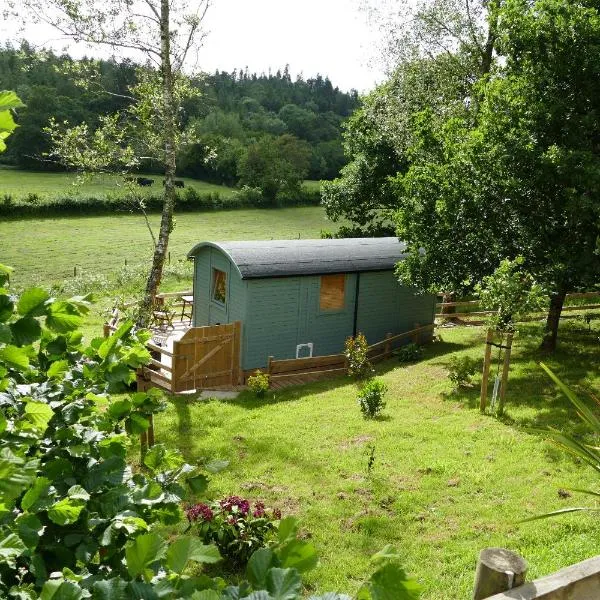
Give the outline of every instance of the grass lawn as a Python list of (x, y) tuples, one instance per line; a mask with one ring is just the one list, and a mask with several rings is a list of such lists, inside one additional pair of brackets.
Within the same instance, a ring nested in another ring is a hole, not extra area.
[[(148, 231), (141, 214), (124, 213), (109, 216), (32, 218), (0, 221), (0, 262), (16, 268), (13, 282), (17, 285), (44, 285), (73, 276), (75, 266), (79, 273), (107, 274), (115, 272), (126, 264), (133, 265), (149, 260), (152, 248)], [(202, 240), (314, 238), (319, 236), (321, 228), (332, 228), (321, 207), (301, 207), (285, 209), (256, 209), (176, 214), (176, 226), (171, 236), (170, 249), (172, 261), (183, 260), (193, 245)], [(157, 230), (160, 219), (160, 215), (151, 215), (150, 220)]]
[[(234, 401), (195, 401), (187, 397), (171, 400), (167, 412), (156, 417), (157, 440), (182, 451), (192, 464), (210, 458), (228, 458), (231, 466), (211, 479), (210, 495), (238, 494), (263, 501), (287, 514), (297, 515), (320, 552), (321, 564), (307, 579), (310, 590), (336, 590), (353, 592), (370, 569), (369, 556), (390, 542), (400, 550), (407, 570), (423, 583), (427, 600), (466, 598), (471, 595), (477, 554), (485, 546), (504, 546), (520, 552), (530, 563), (529, 578), (535, 578), (598, 553), (600, 522), (590, 516), (572, 515), (540, 522), (518, 523), (519, 519), (571, 505), (593, 504), (589, 497), (561, 498), (558, 488), (597, 486), (597, 475), (524, 428), (553, 426), (579, 432), (577, 416), (536, 365), (541, 324), (528, 323), (516, 338), (507, 399), (507, 415), (501, 420), (478, 413), (478, 386), (455, 393), (447, 377), (447, 364), (452, 353), (483, 357), (483, 329), (478, 327), (440, 329), (442, 340), (429, 346), (422, 362), (405, 366), (392, 359), (378, 366), (378, 372), (389, 387), (388, 406), (380, 419), (364, 421), (356, 404), (354, 387), (345, 378), (289, 389), (259, 400), (245, 392)], [(590, 335), (582, 321), (568, 320), (561, 327), (560, 349), (547, 361), (565, 381), (579, 390), (600, 391), (598, 321)], [(376, 457), (371, 474), (366, 471), (370, 452)]]
[[(82, 183), (78, 183), (74, 173), (59, 173), (24, 171), (10, 168), (0, 168), (0, 189), (3, 194), (10, 194), (16, 199), (34, 193), (43, 196), (59, 196), (70, 195), (93, 196), (102, 196), (109, 194), (119, 195), (123, 193), (123, 178), (115, 174), (96, 175)], [(232, 196), (234, 189), (226, 186), (212, 184), (189, 178), (177, 177), (185, 182), (185, 186), (195, 188), (199, 193), (218, 192), (224, 197)], [(153, 194), (162, 192), (162, 175), (152, 174), (148, 175), (141, 175), (155, 180), (152, 186), (139, 188), (142, 193)]]

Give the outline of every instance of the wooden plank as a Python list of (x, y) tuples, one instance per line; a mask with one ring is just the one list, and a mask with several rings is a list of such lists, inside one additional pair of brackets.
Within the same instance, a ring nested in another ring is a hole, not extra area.
[(600, 309), (600, 304), (589, 304), (591, 305), (571, 306), (564, 306), (562, 310), (565, 311), (592, 310), (595, 310)]
[[(436, 303), (436, 307), (439, 308), (449, 307), (466, 306), (473, 305), (477, 305), (481, 302), (478, 300), (473, 300), (471, 301), (464, 301), (448, 302), (444, 302)], [(447, 314), (452, 314), (451, 312)]]
[(474, 312), (460, 313), (439, 313), (435, 314), (435, 318), (461, 318), (479, 316), (488, 316), (496, 313), (496, 311), (472, 311)]
[(163, 363), (153, 358), (152, 357), (148, 363), (163, 370), (170, 372), (173, 370), (170, 366)]
[[(225, 375), (229, 376), (231, 373), (231, 369), (225, 369), (220, 371), (216, 371), (202, 375), (194, 374), (185, 378), (177, 380), (177, 385), (185, 382), (197, 382), (201, 381), (225, 376)], [(193, 389), (200, 389), (198, 388), (190, 388)]]
[[(202, 340), (203, 342), (222, 341), (227, 341), (233, 338), (233, 334), (220, 334), (222, 335), (210, 336), (206, 336), (198, 337), (194, 339), (190, 339), (179, 341), (180, 346), (192, 345), (196, 344), (198, 340)], [(216, 327), (221, 327), (220, 325)]]
[(159, 353), (169, 357), (173, 357), (173, 354), (165, 349), (150, 342), (146, 342), (146, 347), (151, 350)]
[(593, 292), (588, 292), (568, 293), (566, 296), (566, 300), (578, 298), (600, 297), (600, 291), (591, 291)]
[(317, 367), (324, 367), (344, 362), (345, 358), (345, 354), (338, 354), (334, 355), (327, 355), (318, 357), (294, 359), (272, 360), (270, 363), (270, 373), (272, 374), (285, 373), (291, 371), (305, 370)]
[(193, 291), (191, 290), (185, 290), (187, 291), (175, 292), (165, 292), (156, 294), (155, 298), (167, 298), (178, 297), (186, 295), (193, 295)]
[(187, 377), (192, 373), (194, 373), (203, 365), (215, 355), (224, 348), (224, 343), (213, 348), (208, 352), (197, 362), (191, 367), (183, 373), (179, 380), (179, 381), (183, 380)]
[(346, 372), (346, 368), (334, 368), (336, 369), (331, 369), (319, 371), (301, 372), (295, 372), (291, 373), (279, 374), (271, 376), (271, 381), (279, 381), (290, 378), (302, 378), (312, 376), (319, 377), (334, 374), (340, 374)]

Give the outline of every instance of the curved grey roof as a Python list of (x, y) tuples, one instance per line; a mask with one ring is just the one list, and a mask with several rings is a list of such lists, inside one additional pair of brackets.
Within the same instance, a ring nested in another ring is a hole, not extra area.
[(384, 238), (360, 238), (297, 240), (202, 242), (198, 244), (189, 252), (188, 257), (194, 257), (203, 247), (214, 247), (227, 254), (238, 269), (243, 279), (356, 272), (386, 270), (393, 270), (396, 263), (406, 257), (406, 245), (393, 236)]

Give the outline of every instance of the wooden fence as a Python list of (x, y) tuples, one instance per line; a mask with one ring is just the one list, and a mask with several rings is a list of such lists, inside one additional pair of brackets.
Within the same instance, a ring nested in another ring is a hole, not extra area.
[[(451, 319), (455, 318), (460, 319), (475, 317), (480, 317), (493, 315), (495, 311), (477, 311), (455, 312), (443, 312), (443, 309), (452, 307), (456, 309), (465, 308), (478, 308), (480, 304), (479, 300), (443, 302), (436, 304), (436, 318), (442, 318)], [(583, 305), (567, 305), (563, 306), (562, 312), (581, 311), (583, 310), (588, 311), (600, 309), (600, 304), (585, 304)], [(598, 292), (587, 292), (567, 294), (565, 302), (575, 299), (582, 299), (593, 298), (600, 299), (600, 291)]]
[(502, 548), (489, 548), (481, 551), (476, 572), (473, 600), (595, 600), (600, 598), (600, 556), (596, 556), (565, 568), (549, 575), (530, 582), (525, 582), (528, 566), (526, 561), (516, 553)]
[[(276, 360), (272, 357), (269, 358), (266, 372), (270, 375), (271, 387), (275, 389), (292, 385), (297, 385), (326, 378), (338, 376), (346, 373), (348, 366), (345, 354), (330, 355), (307, 358)], [(395, 335), (388, 333), (385, 339), (368, 347), (368, 357), (371, 362), (377, 362), (390, 357), (396, 348), (408, 339), (418, 344), (431, 340), (435, 324), (430, 324), (423, 326), (416, 324), (412, 330)], [(245, 372), (246, 377), (252, 375), (254, 371)]]

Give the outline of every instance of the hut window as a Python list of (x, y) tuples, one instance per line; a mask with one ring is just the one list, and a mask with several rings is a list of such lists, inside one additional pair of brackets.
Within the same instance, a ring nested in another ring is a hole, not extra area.
[(345, 282), (346, 278), (344, 274), (336, 274), (334, 275), (325, 275), (321, 276), (320, 295), (320, 310), (342, 310), (345, 306)]
[(225, 272), (215, 268), (213, 268), (212, 291), (212, 299), (217, 302), (222, 304), (226, 304), (226, 274)]

